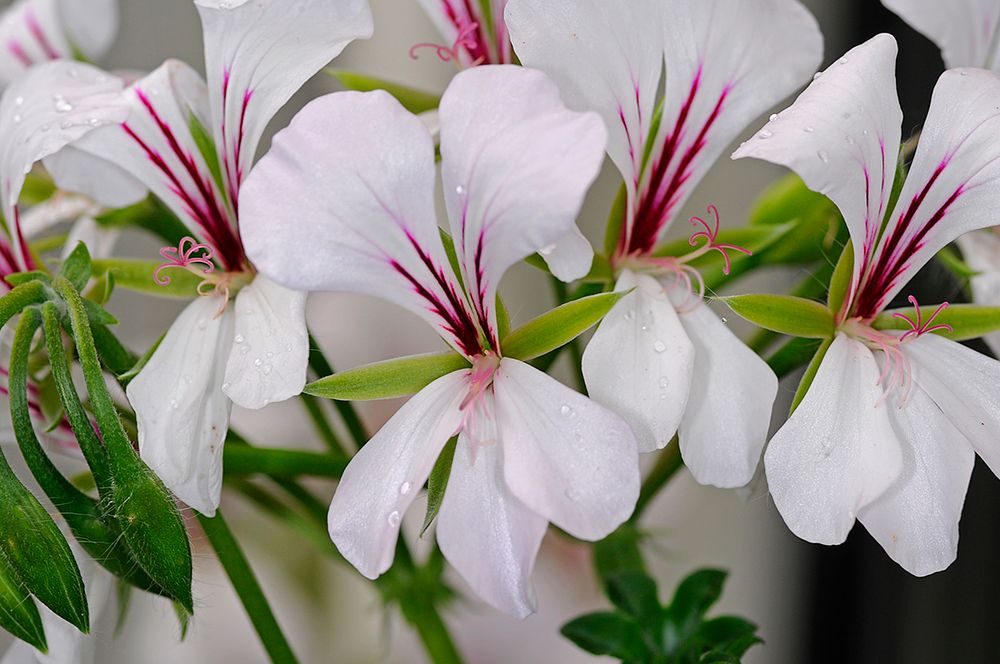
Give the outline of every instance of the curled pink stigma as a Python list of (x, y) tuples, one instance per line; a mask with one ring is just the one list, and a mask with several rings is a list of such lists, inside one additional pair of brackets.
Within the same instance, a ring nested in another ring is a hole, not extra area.
[(932, 333), (938, 331), (942, 331), (953, 332), (953, 326), (942, 323), (934, 325), (934, 321), (943, 311), (949, 307), (948, 301), (940, 304), (930, 317), (924, 322), (919, 304), (914, 296), (910, 295), (907, 300), (914, 306), (916, 319), (915, 321), (906, 315), (898, 312), (893, 314), (893, 318), (904, 321), (910, 326), (910, 330), (903, 334), (899, 341), (904, 341), (910, 338), (915, 338), (927, 333)]
[(682, 259), (668, 257), (651, 259), (652, 263), (663, 272), (674, 278), (680, 288), (688, 293), (687, 297), (675, 308), (682, 313), (687, 313), (694, 310), (701, 302), (705, 295), (706, 287), (703, 277), (698, 270), (684, 263)]
[[(426, 42), (416, 44), (411, 47), (409, 53), (410, 57), (415, 60), (419, 59), (418, 51), (427, 48), (434, 49), (436, 57), (443, 62), (458, 62), (460, 49), (464, 48), (467, 52), (477, 47), (477, 43), (472, 35), (478, 28), (478, 23), (472, 22), (459, 30), (455, 42), (450, 46)], [(476, 66), (484, 61), (484, 57), (482, 56), (473, 61), (472, 66)]]
[(705, 243), (700, 250), (704, 252), (713, 250), (718, 251), (723, 257), (725, 264), (723, 268), (723, 273), (728, 276), (731, 271), (731, 259), (728, 252), (733, 251), (749, 256), (754, 255), (751, 250), (729, 243), (721, 243), (717, 240), (720, 228), (720, 216), (716, 205), (709, 205), (707, 210), (714, 218), (714, 227), (709, 225), (703, 218), (696, 216), (690, 217), (690, 222), (696, 229), (700, 226), (702, 230), (698, 230), (689, 237), (689, 244), (693, 247), (697, 245), (699, 239), (704, 239)]
[(156, 284), (160, 286), (168, 286), (171, 282), (171, 277), (160, 274), (168, 268), (179, 268), (194, 272), (198, 270), (203, 275), (208, 275), (216, 269), (212, 260), (214, 251), (207, 245), (198, 243), (190, 236), (183, 237), (177, 247), (168, 246), (161, 249), (159, 254), (167, 261), (156, 268), (153, 277)]

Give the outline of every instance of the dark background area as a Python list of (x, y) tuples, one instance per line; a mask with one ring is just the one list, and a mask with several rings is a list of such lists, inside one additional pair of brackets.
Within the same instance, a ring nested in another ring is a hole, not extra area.
[[(1000, 617), (997, 600), (1000, 593), (1000, 482), (981, 461), (977, 460), (962, 517), (958, 559), (946, 571), (924, 578), (915, 578), (894, 563), (858, 523), (845, 544), (836, 548), (808, 545), (809, 569), (804, 606), (811, 607), (799, 662), (814, 664), (986, 664), (1000, 662), (1000, 643), (995, 636)], [(937, 47), (874, 0), (854, 0), (844, 3), (844, 11), (850, 13), (845, 43), (828, 42), (827, 57), (831, 62), (848, 49), (883, 31), (895, 35), (899, 43), (898, 90), (904, 115), (903, 140), (921, 127), (937, 79), (944, 67)], [(933, 262), (918, 276), (911, 290), (929, 302), (962, 301), (961, 288), (949, 272)], [(980, 343), (975, 349), (988, 353), (985, 345)]]

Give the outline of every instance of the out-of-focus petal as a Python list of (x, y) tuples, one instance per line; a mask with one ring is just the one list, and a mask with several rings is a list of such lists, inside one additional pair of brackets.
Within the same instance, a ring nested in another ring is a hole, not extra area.
[[(994, 230), (982, 230), (963, 235), (957, 241), (966, 263), (979, 273), (970, 279), (974, 302), (980, 305), (996, 307), (1000, 305), (1000, 238)], [(1000, 332), (994, 332), (982, 338), (989, 345), (995, 356), (1000, 356)]]
[(951, 0), (944, 2), (937, 0), (882, 0), (883, 5), (894, 12), (915, 29), (925, 35), (941, 48), (946, 68), (971, 67), (991, 68), (996, 66), (997, 32), (1000, 27), (1000, 5), (990, 0)]

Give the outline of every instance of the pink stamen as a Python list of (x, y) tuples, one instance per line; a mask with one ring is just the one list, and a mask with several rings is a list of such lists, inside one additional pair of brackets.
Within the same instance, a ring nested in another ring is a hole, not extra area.
[(728, 276), (731, 271), (731, 259), (728, 252), (733, 251), (749, 256), (754, 255), (752, 251), (734, 244), (717, 242), (717, 238), (720, 230), (720, 216), (716, 205), (709, 205), (707, 210), (714, 218), (714, 229), (703, 218), (696, 216), (690, 217), (690, 223), (696, 227), (701, 226), (703, 230), (699, 230), (692, 234), (688, 240), (691, 247), (697, 246), (698, 240), (703, 238), (705, 242), (701, 249), (702, 252), (714, 250), (721, 254), (725, 262), (723, 273)]
[(893, 314), (893, 318), (905, 321), (911, 328), (900, 337), (900, 342), (905, 341), (910, 338), (915, 338), (925, 334), (939, 331), (954, 332), (953, 326), (944, 323), (935, 325), (933, 324), (935, 319), (946, 309), (951, 305), (947, 301), (940, 304), (930, 317), (925, 321), (923, 321), (922, 313), (915, 297), (911, 294), (907, 300), (914, 306), (916, 321), (913, 320), (906, 315), (898, 312)]
[[(450, 46), (427, 42), (419, 43), (412, 46), (409, 52), (410, 57), (415, 60), (419, 59), (418, 50), (427, 48), (434, 49), (436, 57), (443, 62), (458, 62), (460, 55), (459, 50), (464, 48), (468, 52), (477, 47), (477, 42), (472, 36), (478, 28), (478, 23), (473, 22), (467, 24), (459, 30), (455, 42)], [(485, 56), (479, 56), (470, 66), (476, 66), (485, 61)]]
[(469, 376), (469, 391), (460, 405), (462, 416), (459, 431), (464, 432), (469, 444), (470, 462), (474, 464), (478, 448), (494, 444), (497, 439), (497, 434), (492, 395), (493, 380), (500, 363), (500, 357), (489, 350), (473, 359), (473, 366)]
[(671, 257), (664, 258), (653, 258), (649, 259), (659, 270), (674, 278), (681, 289), (685, 290), (688, 294), (684, 301), (675, 307), (679, 313), (688, 313), (694, 310), (701, 302), (705, 295), (706, 289), (705, 282), (699, 271), (684, 263), (682, 259)]
[[(169, 268), (179, 268), (204, 275), (212, 273), (215, 269), (215, 265), (212, 260), (214, 254), (211, 248), (205, 244), (199, 244), (192, 238), (188, 236), (182, 239), (177, 247), (161, 247), (160, 254), (167, 262), (158, 266), (154, 273), (154, 282), (160, 286), (168, 286), (171, 282), (171, 278), (165, 275), (161, 276), (162, 272)], [(199, 252), (205, 252), (200, 255), (194, 255)]]

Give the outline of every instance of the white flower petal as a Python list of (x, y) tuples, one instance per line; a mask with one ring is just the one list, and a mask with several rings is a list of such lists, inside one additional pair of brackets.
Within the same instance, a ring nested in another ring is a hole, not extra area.
[[(1000, 237), (995, 230), (981, 230), (958, 237), (957, 241), (966, 263), (979, 273), (970, 279), (974, 302), (980, 305), (996, 307), (1000, 306)], [(1000, 330), (982, 337), (996, 356), (1000, 354)]]
[(859, 342), (839, 333), (828, 350), (804, 399), (786, 423), (772, 438), (765, 453), (767, 480), (776, 506), (789, 528), (799, 537), (813, 543), (838, 544), (845, 540), (860, 510), (878, 498), (891, 486), (902, 470), (900, 444), (890, 422), (887, 403), (880, 402), (883, 392), (877, 383), (880, 371), (872, 352)]
[(997, 32), (1000, 27), (1000, 7), (992, 0), (951, 0), (944, 2), (937, 0), (882, 0), (883, 5), (894, 12), (915, 29), (925, 35), (942, 49), (946, 68), (996, 66)]
[(903, 470), (896, 482), (878, 499), (860, 511), (858, 518), (892, 558), (908, 571), (917, 576), (925, 576), (945, 569), (953, 562), (957, 554), (960, 518), (975, 459), (974, 451), (967, 441), (923, 390), (914, 385), (907, 395), (905, 406), (892, 405), (889, 413), (901, 442)]
[(594, 257), (594, 251), (590, 242), (574, 224), (569, 233), (555, 243), (541, 249), (540, 253), (546, 262), (553, 276), (567, 283), (583, 278), (590, 272)]
[(98, 223), (92, 216), (87, 215), (80, 218), (73, 224), (67, 237), (62, 254), (62, 258), (67, 258), (80, 242), (86, 245), (92, 258), (97, 259), (104, 259), (111, 256), (118, 239), (120, 231), (114, 228), (107, 228)]
[(309, 349), (305, 312), (307, 294), (287, 289), (271, 281), (262, 275), (258, 275), (251, 284), (240, 291), (235, 300), (235, 329), (234, 344), (226, 366), (224, 392), (239, 406), (252, 409), (262, 408), (270, 403), (283, 401), (301, 393), (306, 383)]
[(59, 188), (63, 190), (82, 194), (109, 208), (121, 208), (140, 202), (148, 196), (148, 189), (127, 171), (116, 164), (83, 151), (72, 146), (67, 146), (58, 152), (45, 158), (43, 164)]
[(213, 121), (210, 126), (214, 132), (227, 185), (235, 197), (245, 174), (250, 170), (260, 138), (272, 117), (305, 82), (339, 54), (354, 39), (371, 37), (372, 17), (367, 0), (302, 0), (294, 3), (280, 0), (195, 0), (203, 23), (206, 67)]
[(888, 205), (895, 174), (901, 136), (902, 114), (896, 92), (895, 66), (897, 46), (893, 36), (881, 34), (853, 49), (832, 65), (803, 92), (792, 106), (779, 114), (734, 154), (734, 158), (753, 157), (792, 168), (810, 188), (827, 196), (838, 206), (850, 230), (855, 254), (855, 284), (867, 268)]
[(535, 611), (536, 599), (531, 577), (535, 559), (548, 524), (545, 518), (535, 513), (509, 491), (503, 477), (503, 448), (499, 445), (490, 445), (476, 449), (474, 461), (467, 447), (469, 442), (462, 435), (455, 455), (450, 477), (437, 520), (436, 538), (446, 558), (480, 597), (499, 610), (522, 618)]
[(425, 483), (445, 443), (457, 431), (462, 419), (459, 407), (468, 390), (468, 371), (458, 371), (437, 379), (410, 399), (354, 457), (344, 472), (330, 507), (328, 525), (331, 538), (343, 556), (365, 576), (373, 580), (390, 568), (393, 560), (401, 519)]
[(1000, 476), (1000, 400), (997, 388), (1000, 383), (1000, 361), (988, 357), (958, 343), (933, 334), (925, 334), (904, 344), (903, 348), (913, 367), (913, 379), (941, 409), (957, 429), (961, 431), (994, 473)]
[[(16, 227), (18, 218), (17, 205), (26, 174), (34, 163), (53, 154), (103, 125), (121, 122), (128, 116), (128, 107), (120, 99), (121, 81), (91, 66), (76, 62), (58, 61), (37, 66), (8, 88), (0, 102), (0, 192), (3, 202), (2, 213), (15, 228), (11, 229), (18, 242), (23, 242)], [(18, 257), (23, 269), (31, 263), (23, 249)]]
[(381, 297), (406, 307), (428, 321), (458, 350), (471, 354), (478, 352), (479, 334), (472, 314), (443, 249), (434, 209), (435, 164), (433, 143), (423, 123), (385, 92), (360, 93), (347, 92), (325, 96), (308, 104), (274, 140), (271, 151), (257, 164), (241, 191), (241, 233), (248, 255), (262, 274), (289, 288), (302, 291), (353, 291)]
[(871, 273), (866, 279), (858, 305), (859, 313), (866, 317), (881, 310), (940, 249), (967, 232), (995, 225), (1000, 211), (1000, 143), (994, 139), (1000, 128), (1000, 76), (984, 70), (965, 69), (946, 71), (938, 81), (917, 150), (895, 210), (888, 220)]
[(639, 182), (645, 145), (653, 119), (657, 91), (663, 68), (663, 3), (656, 0), (634, 0), (627, 2), (611, 2), (604, 0), (511, 0), (506, 7), (506, 19), (514, 49), (525, 66), (541, 69), (555, 80), (568, 106), (577, 110), (591, 110), (599, 112), (609, 130), (608, 153), (624, 177), (632, 202)]
[(578, 538), (594, 541), (605, 537), (630, 516), (637, 501), (640, 481), (635, 437), (620, 417), (527, 364), (506, 357), (501, 362), (494, 381), (497, 429), (503, 450), (505, 480), (512, 493), (531, 509)]
[(205, 515), (213, 516), (219, 503), (222, 480), (222, 454), (232, 402), (222, 393), (224, 367), (233, 343), (233, 314), (228, 309), (221, 315), (217, 315), (225, 301), (219, 296), (197, 298), (177, 318), (149, 362), (127, 387), (127, 396), (136, 413), (141, 457), (179, 499)]
[(680, 318), (688, 337), (694, 345), (694, 368), (690, 394), (680, 426), (679, 435), (681, 450), (685, 464), (699, 483), (725, 488), (735, 488), (747, 485), (754, 478), (767, 437), (772, 409), (778, 388), (778, 379), (766, 363), (744, 343), (702, 302), (690, 311), (681, 313)]
[(606, 132), (597, 114), (572, 112), (564, 106), (554, 83), (542, 72), (515, 66), (482, 66), (457, 74), (442, 99), (440, 107), (442, 170), (444, 193), (457, 254), (478, 316), (496, 331), (495, 295), (502, 276), (511, 265), (558, 242), (570, 233), (589, 187), (597, 176), (604, 158)]
[(602, 321), (584, 353), (582, 367), (589, 393), (592, 398), (625, 418), (635, 433), (641, 452), (650, 452), (664, 447), (677, 431), (689, 397), (695, 361), (695, 350), (672, 304), (660, 284), (650, 277), (625, 271), (615, 288), (622, 290), (635, 287), (635, 291), (622, 298)]

